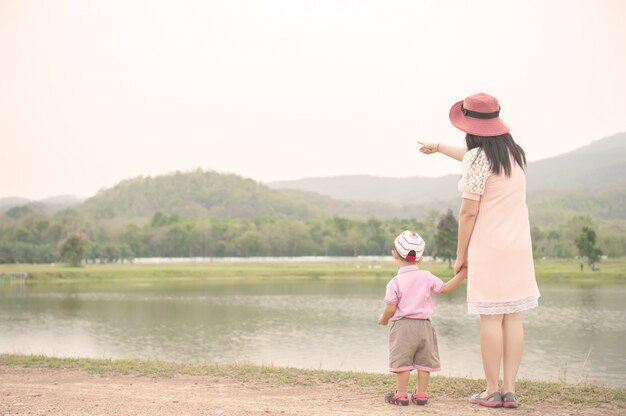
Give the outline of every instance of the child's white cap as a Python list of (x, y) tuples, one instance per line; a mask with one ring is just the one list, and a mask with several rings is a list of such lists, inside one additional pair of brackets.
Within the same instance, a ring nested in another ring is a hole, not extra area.
[(425, 248), (425, 242), (417, 232), (406, 230), (399, 235), (398, 235), (394, 241), (394, 248), (402, 258), (410, 261), (414, 261), (422, 256)]

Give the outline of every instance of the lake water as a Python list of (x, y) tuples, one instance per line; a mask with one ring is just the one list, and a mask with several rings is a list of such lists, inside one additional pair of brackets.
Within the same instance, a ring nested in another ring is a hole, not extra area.
[[(382, 299), (386, 282), (323, 281), (317, 280), (296, 281), (230, 282), (184, 281), (119, 285), (104, 283), (50, 285), (39, 283), (22, 284), (15, 279), (1, 279), (0, 284), (0, 352), (68, 357), (118, 358), (136, 357), (199, 362), (243, 362), (303, 368), (387, 372), (387, 328), (375, 324), (383, 306)], [(585, 381), (626, 389), (626, 286), (548, 286), (541, 286), (540, 308), (527, 313), (525, 319), (526, 347), (519, 377), (575, 383)], [(438, 334), (443, 375), (483, 377), (478, 340), (478, 318), (467, 315), (463, 290), (449, 296), (435, 296), (435, 314), (433, 322)]]

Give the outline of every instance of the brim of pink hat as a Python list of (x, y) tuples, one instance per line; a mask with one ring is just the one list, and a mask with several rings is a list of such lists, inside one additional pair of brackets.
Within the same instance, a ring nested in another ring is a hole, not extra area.
[(490, 137), (488, 136), (499, 136), (507, 133), (511, 130), (505, 122), (500, 117), (489, 119), (480, 119), (467, 116), (464, 115), (461, 108), (464, 101), (459, 101), (450, 108), (449, 119), (453, 125), (460, 130), (473, 135)]

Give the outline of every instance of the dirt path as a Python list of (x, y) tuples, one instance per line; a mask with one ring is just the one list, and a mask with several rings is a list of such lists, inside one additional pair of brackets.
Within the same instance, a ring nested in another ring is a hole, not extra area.
[(17, 415), (91, 415), (151, 415), (243, 415), (248, 416), (267, 415), (405, 415), (418, 413), (451, 416), (508, 414), (521, 415), (626, 415), (626, 409), (583, 409), (548, 407), (537, 405), (523, 406), (516, 410), (488, 409), (472, 405), (465, 400), (433, 397), (427, 406), (394, 407), (383, 403), (381, 392), (340, 388), (327, 384), (308, 386), (270, 386), (263, 384), (252, 384), (242, 385), (233, 381), (203, 376), (177, 376), (170, 378), (154, 378), (143, 376), (117, 375), (97, 375), (77, 370), (51, 370), (0, 366), (0, 416)]

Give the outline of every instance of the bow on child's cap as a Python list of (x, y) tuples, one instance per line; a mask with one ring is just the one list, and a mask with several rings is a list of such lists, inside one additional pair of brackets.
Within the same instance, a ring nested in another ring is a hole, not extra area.
[(411, 261), (415, 261), (417, 258), (422, 257), (425, 247), (425, 242), (417, 232), (406, 230), (399, 235), (398, 235), (394, 241), (394, 248), (402, 258)]

